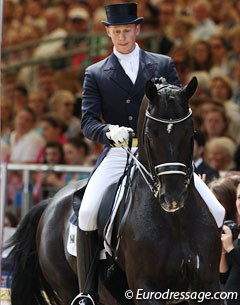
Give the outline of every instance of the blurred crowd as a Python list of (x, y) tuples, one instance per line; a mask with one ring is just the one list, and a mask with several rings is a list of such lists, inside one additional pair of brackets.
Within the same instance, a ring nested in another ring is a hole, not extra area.
[[(103, 147), (84, 138), (80, 130), (81, 116), (81, 100), (83, 76), (85, 67), (107, 56), (111, 51), (111, 45), (101, 21), (106, 19), (104, 4), (122, 1), (87, 0), (4, 0), (1, 68), (3, 69), (1, 95), (1, 135), (2, 161), (14, 163), (63, 164), (93, 166)], [(214, 0), (210, 1), (200, 0), (145, 0), (138, 3), (138, 15), (144, 17), (139, 45), (147, 50), (169, 55), (173, 58), (183, 86), (194, 76), (198, 77), (199, 87), (191, 103), (195, 127), (201, 138), (200, 145), (195, 147), (197, 165), (202, 162), (214, 172), (213, 178), (222, 176), (228, 171), (238, 171), (240, 167), (240, 12), (240, 0)], [(56, 190), (80, 176), (69, 173), (57, 174), (52, 172), (32, 174), (34, 200), (39, 200), (38, 193), (44, 184)], [(8, 199), (10, 204), (16, 200), (16, 189), (21, 188), (21, 173), (11, 172), (8, 178)], [(15, 69), (11, 69), (14, 65), (21, 63)], [(71, 58), (65, 55), (73, 52)], [(206, 174), (203, 170), (200, 174)]]
[[(103, 5), (122, 1), (87, 0), (4, 0), (1, 68), (5, 71), (2, 75), (1, 102), (1, 162), (20, 163), (83, 165), (93, 166), (103, 147), (84, 138), (80, 130), (81, 116), (81, 99), (84, 68), (88, 65), (106, 57), (111, 51), (111, 45), (101, 21), (106, 19)], [(194, 139), (194, 158), (196, 169), (226, 209), (226, 220), (233, 220), (239, 227), (240, 223), (240, 189), (238, 185), (240, 180), (240, 95), (240, 0), (138, 0), (138, 16), (143, 16), (142, 34), (148, 34), (139, 38), (138, 44), (146, 50), (168, 55), (173, 58), (183, 86), (195, 75), (198, 79), (199, 84), (196, 94), (191, 100), (191, 105), (196, 133)], [(69, 182), (87, 177), (86, 173), (57, 173), (49, 171), (32, 173), (32, 192), (34, 202), (51, 195)], [(230, 249), (232, 237), (230, 229), (224, 227), (223, 244), (223, 251), (220, 270), (224, 287), (231, 290), (234, 275), (239, 274), (240, 261), (234, 261), (234, 257)], [(8, 181), (8, 202), (10, 206), (18, 200), (18, 192), (22, 187), (22, 177), (20, 172), (9, 172)], [(16, 69), (9, 69), (15, 64), (20, 64)], [(6, 221), (10, 222), (10, 216), (6, 213)], [(73, 56), (65, 56), (71, 52)]]

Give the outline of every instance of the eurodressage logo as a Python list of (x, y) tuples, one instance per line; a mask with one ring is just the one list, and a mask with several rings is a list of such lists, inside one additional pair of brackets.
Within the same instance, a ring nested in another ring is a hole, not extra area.
[(132, 290), (129, 290), (125, 291), (125, 296), (127, 300), (135, 298), (137, 300), (186, 300), (184, 301), (191, 300), (195, 300), (200, 303), (201, 303), (205, 300), (215, 299), (218, 300), (237, 300), (238, 298), (238, 293), (236, 292), (217, 292), (213, 293), (209, 292), (174, 292), (169, 289), (167, 291), (160, 293), (162, 292), (151, 292), (147, 291), (147, 292), (142, 289), (138, 289), (135, 297), (134, 294)]

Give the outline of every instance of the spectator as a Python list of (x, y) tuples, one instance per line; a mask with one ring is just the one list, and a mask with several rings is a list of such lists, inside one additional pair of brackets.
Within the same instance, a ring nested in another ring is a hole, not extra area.
[(28, 91), (26, 87), (21, 85), (16, 85), (13, 90), (12, 104), (13, 110), (14, 115), (18, 113), (19, 111), (27, 106), (28, 102)]
[(202, 40), (198, 40), (193, 44), (192, 49), (191, 58), (192, 56), (192, 70), (195, 71), (204, 71), (209, 72), (212, 66), (212, 58), (210, 44), (207, 42)]
[(34, 129), (35, 117), (35, 113), (29, 107), (25, 107), (18, 112), (15, 117), (14, 122), (14, 129), (10, 135), (10, 162), (17, 163), (36, 163), (38, 155), (40, 151), (44, 146), (44, 140), (38, 135)]
[[(79, 7), (75, 6), (68, 11), (68, 33), (69, 37), (67, 37), (65, 41), (65, 45), (64, 45), (66, 49), (77, 47), (81, 47), (81, 43), (83, 42), (86, 48), (86, 41), (85, 37), (81, 37), (81, 33), (83, 35), (87, 33), (90, 28), (90, 16), (87, 9), (83, 8), (80, 4)], [(71, 37), (71, 35), (80, 35), (75, 37)]]
[[(64, 153), (66, 164), (71, 165), (85, 165), (85, 162), (89, 152), (89, 148), (85, 141), (81, 139), (78, 137), (74, 138), (72, 138), (67, 141), (64, 145)], [(56, 188), (60, 188), (69, 183), (73, 181), (84, 179), (88, 177), (90, 173), (83, 173), (85, 172), (78, 173), (68, 172), (63, 175), (64, 176), (59, 177), (55, 174), (57, 173), (51, 172), (46, 178), (46, 182)]]
[(220, 176), (222, 172), (236, 169), (235, 168), (235, 165), (234, 158), (236, 150), (236, 145), (230, 138), (224, 137), (218, 137), (212, 139), (207, 143), (206, 148), (206, 156), (205, 154), (206, 159), (205, 159), (207, 164), (214, 169), (220, 172)]
[(189, 16), (181, 16), (181, 15), (176, 17), (173, 21), (171, 25), (170, 32), (170, 40), (174, 42), (174, 46), (184, 46), (189, 48), (189, 46), (193, 44), (194, 40), (192, 36), (190, 30), (194, 27), (195, 23), (194, 19)]
[[(44, 115), (40, 122), (39, 123), (38, 128), (38, 132), (40, 132), (45, 141), (45, 143), (52, 142), (58, 142), (62, 144), (66, 142), (66, 138), (64, 135), (67, 129), (67, 126), (61, 118), (55, 114), (51, 113)], [(44, 157), (45, 151), (43, 147), (42, 149), (38, 155), (37, 162), (38, 163), (42, 163)]]
[(198, 173), (207, 184), (211, 181), (216, 178), (219, 178), (219, 172), (215, 170), (210, 167), (204, 162), (204, 158), (205, 144), (206, 142), (204, 134), (197, 130), (194, 134), (194, 152), (193, 157), (197, 175)]
[(222, 8), (224, 4), (225, 1), (219, 0), (212, 0), (211, 2), (210, 19), (214, 21), (214, 23), (219, 25), (220, 22), (221, 24), (222, 18)]
[(47, 142), (45, 146), (45, 153), (43, 163), (46, 164), (52, 165), (59, 164), (63, 164), (65, 163), (63, 147), (61, 143), (57, 142)]
[(236, 8), (237, 4), (237, 1), (223, 1), (221, 4), (221, 10), (219, 15), (220, 21), (219, 25), (222, 33), (225, 37), (227, 37), (229, 32), (233, 27), (239, 23), (239, 16), (240, 16)]
[(65, 136), (69, 138), (69, 137), (73, 137), (79, 135), (81, 131), (80, 127), (81, 121), (76, 117), (73, 114), (75, 99), (74, 95), (69, 91), (67, 90), (57, 90), (53, 95), (50, 101), (50, 106), (52, 111), (56, 113), (65, 123), (67, 126), (67, 131), (65, 132)]
[(201, 113), (203, 121), (206, 116), (208, 112), (217, 108), (221, 108), (224, 113), (225, 109), (224, 106), (219, 102), (209, 97), (208, 98), (201, 100), (201, 104), (200, 104), (198, 109), (199, 113)]
[(88, 10), (79, 4), (71, 8), (68, 12), (68, 25), (67, 27), (68, 31), (68, 35), (65, 40), (64, 44), (63, 49), (66, 50), (72, 49), (73, 50), (77, 48), (80, 50), (78, 55), (74, 56), (72, 64), (74, 68), (78, 68), (82, 64), (88, 64), (88, 39), (85, 37), (90, 28), (90, 16)]
[(37, 28), (40, 32), (40, 33), (44, 33), (46, 30), (46, 20), (44, 17), (44, 11), (42, 5), (40, 1), (35, 1), (31, 0), (26, 3), (26, 15), (24, 21), (26, 24), (31, 25)]
[(222, 108), (220, 109), (224, 112), (225, 110), (223, 105), (216, 101), (208, 97), (203, 97), (205, 98), (198, 98), (192, 99), (191, 103), (195, 102), (194, 103), (194, 113), (193, 118), (197, 120), (197, 123), (199, 127), (194, 129), (200, 129), (198, 130), (204, 131), (204, 128), (203, 123), (205, 119), (206, 115), (210, 110), (214, 110), (216, 108)]
[(183, 46), (177, 46), (173, 47), (169, 53), (175, 64), (180, 80), (183, 85), (188, 83), (188, 76), (190, 72), (192, 69), (192, 60), (189, 51), (187, 47), (182, 45)]
[(63, 120), (56, 115), (57, 114), (49, 113), (44, 116), (41, 121), (39, 125), (41, 126), (42, 130), (42, 135), (45, 140), (46, 144), (48, 142), (52, 142), (56, 141), (62, 144), (66, 142), (66, 138), (64, 135), (67, 129), (67, 127)]
[(217, 36), (212, 36), (209, 41), (212, 57), (212, 66), (210, 70), (210, 75), (213, 77), (217, 75), (228, 75), (229, 71), (229, 68), (227, 60), (228, 56), (228, 48), (227, 43), (223, 36), (219, 35)]
[(199, 39), (209, 40), (211, 36), (219, 34), (220, 30), (219, 28), (210, 17), (211, 9), (211, 3), (205, 0), (197, 0), (192, 3), (192, 14), (196, 21), (196, 26), (192, 29), (191, 33), (195, 40), (201, 40)]
[[(47, 9), (46, 9), (44, 13), (44, 17), (46, 21), (46, 32), (44, 36), (43, 35), (42, 40), (40, 44), (35, 50), (33, 54), (33, 58), (37, 59), (38, 58), (45, 58), (54, 55), (60, 50), (62, 49), (64, 43), (64, 39), (67, 35), (67, 33), (63, 26), (64, 19), (64, 15), (63, 13), (59, 8), (55, 7), (51, 7)], [(52, 39), (57, 39), (58, 37), (59, 39), (54, 41), (44, 42), (44, 41)]]
[[(26, 4), (24, 3), (17, 3), (17, 4), (14, 9), (13, 19), (12, 22), (11, 27), (18, 29), (19, 29), (20, 25), (21, 26), (25, 23), (24, 18), (25, 20), (26, 10)], [(5, 7), (4, 8), (5, 10)], [(5, 11), (4, 12), (5, 14)]]
[[(35, 119), (35, 115), (33, 111), (29, 107), (25, 107), (17, 113), (14, 119), (13, 130), (10, 134), (9, 147), (9, 155), (6, 160), (12, 163), (36, 163), (39, 154), (44, 146), (44, 141), (42, 137), (38, 135), (34, 128)], [(8, 176), (7, 196), (9, 203), (19, 205), (21, 204), (22, 173), (18, 172), (10, 172)]]
[(228, 132), (229, 120), (227, 116), (224, 108), (216, 107), (207, 112), (204, 118), (202, 128), (205, 133), (205, 135), (208, 142), (212, 138), (224, 136), (229, 136)]
[[(56, 193), (58, 189), (47, 183), (48, 177), (50, 174), (51, 176), (51, 171), (49, 172), (50, 171), (45, 172), (41, 171), (42, 172), (33, 173), (32, 178), (34, 182), (33, 189), (33, 199), (35, 203), (39, 202), (41, 200), (52, 196)], [(44, 149), (43, 163), (46, 164), (50, 165), (50, 166), (58, 164), (65, 164), (63, 148), (62, 144), (58, 142), (47, 142)], [(62, 173), (58, 172), (60, 173), (53, 173), (60, 179), (61, 179)]]
[(173, 22), (174, 22), (176, 15), (175, 7), (173, 2), (164, 0), (163, 1), (159, 1), (157, 4), (157, 8), (159, 12), (159, 26), (167, 37), (169, 38), (171, 35), (171, 27)]
[(158, 36), (156, 42), (155, 42), (157, 46), (157, 52), (163, 54), (168, 54), (173, 47), (174, 46), (174, 42), (170, 40), (170, 33), (171, 23), (174, 19), (175, 12), (174, 5), (168, 1), (163, 1), (158, 3), (157, 8), (159, 12), (157, 28)]
[(226, 173), (225, 177), (226, 177), (230, 178), (233, 182), (236, 188), (237, 188), (237, 187), (240, 182), (240, 175), (239, 171), (235, 171), (234, 169), (234, 171), (230, 171)]
[(237, 219), (236, 198), (236, 187), (233, 181), (230, 177), (221, 177), (221, 178), (211, 181), (208, 185), (211, 190), (214, 194), (218, 200), (223, 206), (224, 207), (226, 212), (225, 216), (225, 220), (232, 220), (237, 223)]
[(237, 143), (240, 143), (240, 138), (239, 134), (240, 126), (240, 109), (236, 103), (232, 100), (233, 93), (232, 82), (230, 78), (222, 75), (223, 76), (217, 76), (213, 78), (210, 84), (210, 94), (212, 98), (218, 101), (223, 104), (226, 111), (227, 115), (231, 120), (229, 124), (229, 133), (233, 139), (237, 141)]
[(44, 92), (47, 98), (49, 104), (49, 102), (51, 97), (54, 93), (55, 91), (59, 89), (56, 78), (56, 74), (52, 69), (51, 67), (47, 66), (43, 66), (39, 68), (39, 69), (37, 85), (38, 89)]
[(29, 95), (29, 97), (28, 106), (35, 112), (36, 116), (36, 120), (35, 125), (37, 128), (40, 121), (47, 112), (48, 110), (48, 104), (46, 96), (44, 92), (40, 90), (33, 90)]
[(4, 7), (3, 22), (6, 28), (10, 28), (12, 25), (14, 17), (14, 12), (16, 5), (16, 3), (10, 0), (5, 0), (4, 3)]
[[(240, 234), (238, 233), (233, 237), (233, 231), (228, 226), (224, 225), (223, 228), (223, 232), (221, 237), (222, 243), (222, 254), (220, 264), (220, 280), (223, 285), (223, 290), (227, 292), (237, 292), (238, 294), (237, 299), (233, 299), (229, 298), (228, 301), (228, 305), (238, 305), (240, 301), (240, 241)], [(238, 228), (237, 232), (239, 232), (240, 204), (240, 186), (238, 185), (237, 189), (236, 204), (238, 220), (237, 219), (236, 227)]]

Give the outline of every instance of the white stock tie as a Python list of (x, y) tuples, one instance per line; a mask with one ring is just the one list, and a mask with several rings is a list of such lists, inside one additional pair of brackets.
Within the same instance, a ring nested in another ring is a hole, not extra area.
[(129, 60), (122, 59), (121, 62), (121, 64), (125, 72), (131, 80), (134, 85), (137, 77), (137, 72), (133, 62)]

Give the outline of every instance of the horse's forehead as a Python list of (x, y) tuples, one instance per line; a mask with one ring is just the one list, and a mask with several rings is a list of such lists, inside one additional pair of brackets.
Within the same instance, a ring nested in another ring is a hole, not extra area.
[(152, 114), (155, 113), (155, 115), (160, 116), (163, 118), (167, 119), (171, 117), (172, 118), (176, 118), (185, 114), (185, 113), (188, 109), (188, 104), (185, 100), (183, 95), (181, 94), (182, 92), (182, 88), (173, 85), (169, 85), (164, 87), (162, 85), (159, 91), (158, 89), (158, 102), (152, 105)]
[[(179, 103), (180, 100), (182, 100), (182, 97), (180, 93), (181, 93), (181, 89), (178, 87), (171, 87), (173, 88), (166, 87), (166, 88), (159, 90), (158, 91), (158, 98), (161, 103), (160, 104), (160, 105), (165, 102), (166, 103), (171, 103), (171, 104), (175, 102), (175, 103)], [(169, 104), (168, 106), (170, 106)]]

